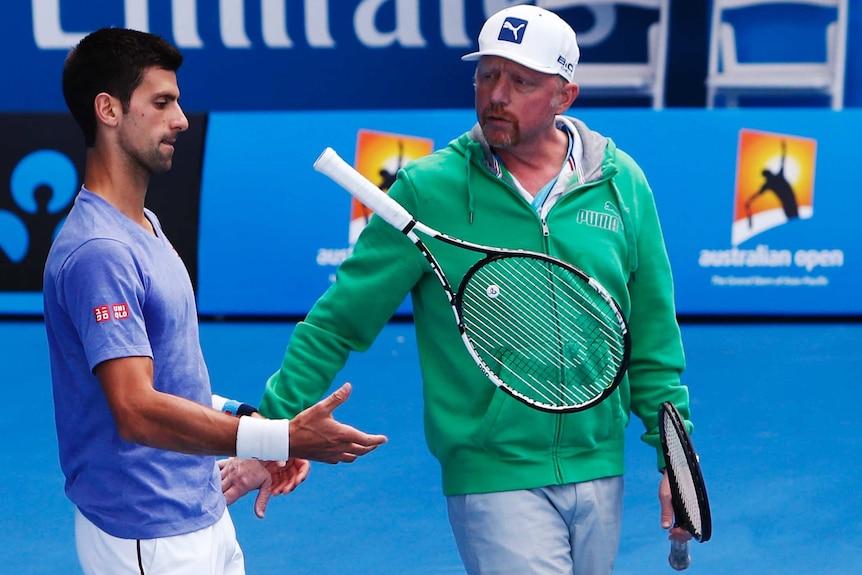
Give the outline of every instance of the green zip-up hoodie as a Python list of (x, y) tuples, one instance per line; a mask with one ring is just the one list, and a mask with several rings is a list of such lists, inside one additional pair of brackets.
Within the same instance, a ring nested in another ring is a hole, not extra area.
[[(335, 281), (292, 334), (280, 369), (268, 381), (260, 409), (265, 417), (290, 417), (322, 398), (352, 351), (366, 351), (409, 292), (411, 296), (424, 390), (424, 420), (427, 446), (441, 464), (445, 495), (524, 489), (589, 480), (624, 473), (624, 431), (632, 411), (645, 422), (644, 441), (656, 448), (659, 463), (657, 416), (660, 402), (671, 400), (687, 420), (689, 412), (687, 388), (679, 384), (685, 361), (674, 306), (671, 272), (652, 194), (641, 168), (609, 139), (593, 131), (577, 120), (559, 117), (580, 135), (584, 147), (583, 182), (575, 174), (565, 193), (549, 211), (545, 222), (507, 179), (477, 126), (442, 149), (402, 168), (389, 193), (420, 221), (445, 234), (479, 244), (544, 252), (572, 263), (603, 284), (621, 306), (630, 326), (632, 349), (628, 373), (614, 393), (593, 408), (570, 414), (551, 414), (530, 408), (493, 386), (476, 366), (462, 343), (449, 303), (427, 261), (407, 237), (375, 215), (361, 235), (351, 256), (339, 267)], [(431, 239), (423, 238), (454, 287), (481, 255)]]

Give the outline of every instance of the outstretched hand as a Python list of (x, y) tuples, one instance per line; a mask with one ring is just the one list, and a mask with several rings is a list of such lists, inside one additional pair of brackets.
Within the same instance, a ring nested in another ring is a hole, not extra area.
[(679, 527), (674, 527), (674, 514), (670, 483), (665, 469), (659, 487), (659, 498), (661, 509), (661, 525), (663, 529), (669, 530), (669, 539), (676, 541), (683, 542), (689, 541), (694, 537), (686, 530)]
[(346, 383), (329, 396), (316, 404), (304, 410), (290, 421), (290, 453), (293, 457), (335, 464), (341, 462), (353, 462), (359, 457), (372, 451), (388, 440), (385, 436), (367, 434), (350, 426), (339, 422), (333, 418), (332, 412), (347, 400), (351, 392), (351, 385)]

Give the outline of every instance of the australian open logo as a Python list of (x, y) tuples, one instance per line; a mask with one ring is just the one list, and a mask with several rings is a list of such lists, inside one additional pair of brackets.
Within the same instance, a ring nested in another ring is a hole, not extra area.
[[(390, 133), (362, 128), (357, 132), (357, 146), (354, 167), (370, 181), (374, 182), (381, 190), (388, 193), (390, 186), (394, 184), (398, 173), (408, 162), (430, 154), (434, 148), (433, 139), (402, 134)], [(317, 265), (337, 267), (352, 253), (353, 247), (362, 231), (368, 223), (373, 213), (371, 209), (364, 205), (357, 198), (352, 198), (348, 231), (349, 246), (339, 248), (318, 248)], [(330, 277), (330, 281), (335, 281), (334, 272)]]
[(735, 206), (732, 230), (732, 244), (736, 246), (747, 240), (768, 230), (797, 219), (810, 219), (814, 212), (814, 173), (816, 153), (816, 141), (812, 139), (743, 129), (740, 133), (735, 192)]
[(49, 149), (41, 149), (27, 154), (17, 162), (11, 172), (0, 187), (0, 291), (41, 291), (41, 271), (53, 240), (71, 206), (79, 186), (79, 177), (75, 164), (63, 153)]
[(527, 21), (522, 19), (511, 17), (507, 17), (502, 25), (500, 32), (498, 36), (498, 40), (519, 44), (522, 42), (525, 30), (527, 25)]
[(780, 247), (768, 244), (766, 240), (754, 241), (759, 236), (769, 236), (768, 232), (795, 222), (811, 219), (814, 215), (814, 193), (816, 154), (816, 140), (797, 136), (741, 129), (738, 146), (730, 249), (704, 249), (699, 252), (699, 267), (721, 270), (727, 275), (712, 275), (712, 284), (724, 286), (827, 286), (830, 279), (824, 275), (813, 275), (825, 269), (844, 266), (844, 251), (837, 249)]

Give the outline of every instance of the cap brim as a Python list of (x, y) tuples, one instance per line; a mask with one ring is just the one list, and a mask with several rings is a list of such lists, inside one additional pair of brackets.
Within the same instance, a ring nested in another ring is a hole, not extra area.
[(554, 68), (540, 65), (534, 61), (514, 56), (510, 51), (489, 49), (466, 54), (460, 58), (463, 61), (475, 61), (484, 56), (495, 56), (507, 59), (533, 70), (550, 75), (559, 75), (560, 71)]

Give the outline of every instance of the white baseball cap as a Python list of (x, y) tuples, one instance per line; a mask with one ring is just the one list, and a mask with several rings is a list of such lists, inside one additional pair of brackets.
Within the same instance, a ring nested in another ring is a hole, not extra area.
[(490, 17), (483, 26), (478, 38), (479, 50), (462, 56), (462, 60), (469, 61), (477, 60), (483, 56), (499, 56), (513, 61), (531, 69), (544, 73), (561, 75), (568, 81), (572, 81), (574, 71), (579, 59), (579, 51), (575, 32), (568, 23), (552, 12), (533, 5), (518, 5), (501, 10)]

